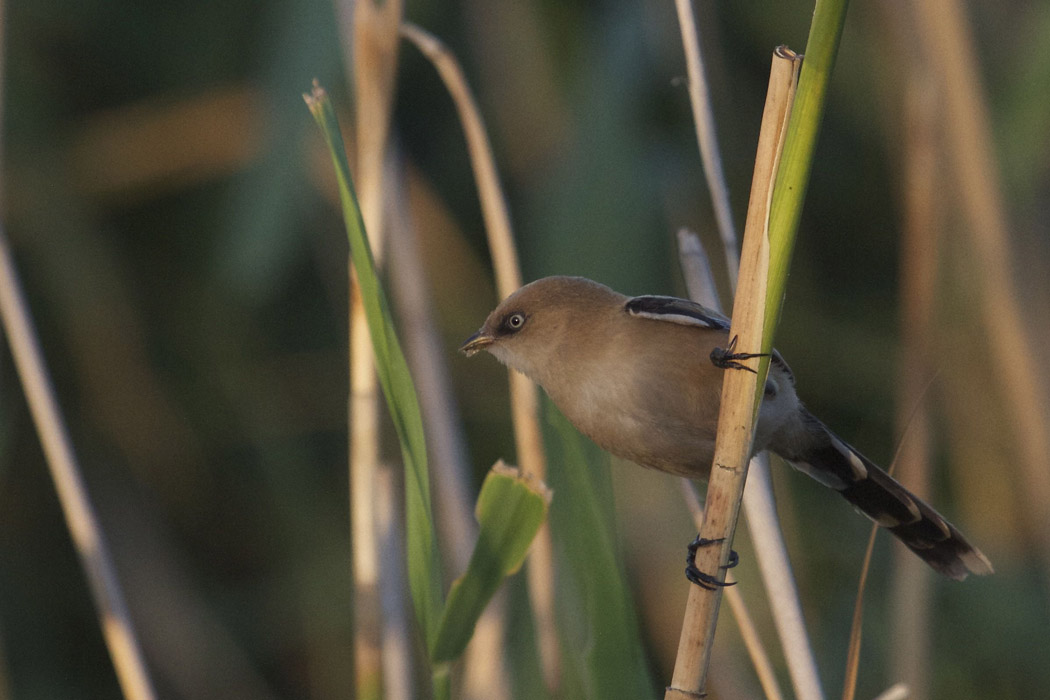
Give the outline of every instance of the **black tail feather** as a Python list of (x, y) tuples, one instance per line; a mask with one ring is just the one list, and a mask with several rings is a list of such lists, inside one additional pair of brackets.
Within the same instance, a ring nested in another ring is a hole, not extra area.
[(880, 468), (833, 434), (818, 420), (806, 412), (804, 418), (806, 422), (802, 445), (796, 436), (790, 445), (771, 444), (770, 448), (792, 463), (795, 467), (839, 492), (862, 513), (889, 531), (912, 551), (938, 572), (957, 580), (963, 579), (969, 574), (985, 575), (994, 572), (989, 560), (953, 526), (931, 506), (913, 494)]

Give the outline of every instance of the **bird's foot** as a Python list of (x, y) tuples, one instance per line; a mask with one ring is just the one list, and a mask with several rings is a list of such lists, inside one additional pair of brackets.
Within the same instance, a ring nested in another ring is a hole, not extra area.
[(743, 364), (742, 361), (749, 359), (768, 356), (768, 353), (739, 353), (735, 352), (738, 336), (734, 336), (730, 342), (727, 348), (716, 347), (711, 351), (710, 356), (711, 362), (717, 367), (724, 369), (739, 369), (757, 373), (756, 370)]
[[(688, 546), (687, 565), (685, 572), (688, 580), (704, 589), (713, 591), (718, 587), (723, 587), (735, 585), (735, 581), (727, 583), (701, 571), (696, 566), (695, 558), (697, 550), (701, 547), (722, 543), (725, 538), (711, 539), (702, 538), (698, 535)], [(727, 564), (719, 568), (728, 569), (738, 566), (739, 556), (734, 550), (730, 550), (730, 555)]]

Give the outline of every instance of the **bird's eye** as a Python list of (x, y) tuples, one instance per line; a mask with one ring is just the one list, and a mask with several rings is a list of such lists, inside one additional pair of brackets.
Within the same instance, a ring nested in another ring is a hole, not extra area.
[(503, 324), (505, 331), (514, 332), (522, 328), (526, 320), (525, 314), (520, 312), (515, 312), (505, 317)]

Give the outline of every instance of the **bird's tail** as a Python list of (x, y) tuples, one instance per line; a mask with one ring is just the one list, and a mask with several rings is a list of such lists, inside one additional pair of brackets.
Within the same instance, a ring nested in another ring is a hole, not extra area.
[(962, 580), (969, 574), (986, 575), (993, 572), (992, 565), (981, 551), (969, 543), (960, 532), (928, 504), (910, 492), (888, 474), (836, 436), (821, 421), (802, 409), (803, 430), (791, 431), (795, 437), (789, 445), (771, 444), (771, 449), (792, 463), (794, 467), (841, 493), (855, 508), (891, 533), (938, 572), (957, 580)]

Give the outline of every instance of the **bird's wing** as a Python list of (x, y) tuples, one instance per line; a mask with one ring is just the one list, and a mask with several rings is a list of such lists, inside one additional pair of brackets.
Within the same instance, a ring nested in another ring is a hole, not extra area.
[[(625, 304), (625, 311), (630, 315), (664, 321), (701, 328), (726, 331), (730, 330), (730, 319), (719, 312), (692, 301), (666, 296), (648, 295), (631, 298)], [(793, 373), (779, 352), (774, 349), (771, 354), (771, 363), (794, 385), (795, 381)]]
[(636, 297), (628, 300), (624, 306), (626, 313), (635, 316), (710, 329), (729, 331), (730, 321), (724, 315), (694, 302), (674, 297), (649, 295)]

